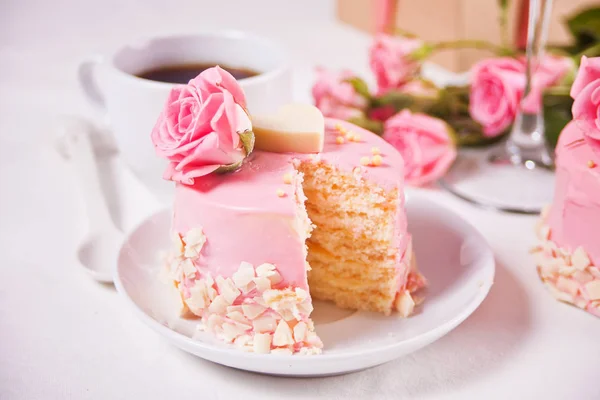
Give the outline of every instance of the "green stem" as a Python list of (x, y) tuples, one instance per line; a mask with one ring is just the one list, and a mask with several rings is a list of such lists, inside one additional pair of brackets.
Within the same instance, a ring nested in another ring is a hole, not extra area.
[(508, 47), (510, 44), (508, 28), (508, 1), (500, 0), (500, 12), (499, 19), (501, 35), (501, 42), (504, 47)]
[(586, 55), (586, 56), (590, 57), (599, 56), (600, 54), (600, 43), (596, 43), (596, 44), (592, 46), (585, 49), (579, 53), (575, 54), (573, 57), (576, 63), (578, 64), (582, 56)]
[(570, 89), (569, 87), (561, 86), (553, 86), (555, 87), (551, 87), (544, 89), (544, 94), (548, 95), (557, 96), (570, 96)]
[(417, 35), (412, 32), (404, 30), (404, 29), (397, 27), (394, 30), (394, 34), (398, 36), (401, 36), (409, 38), (417, 38)]

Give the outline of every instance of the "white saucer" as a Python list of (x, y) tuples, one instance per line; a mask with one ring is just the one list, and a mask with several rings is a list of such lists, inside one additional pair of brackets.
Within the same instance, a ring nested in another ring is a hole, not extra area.
[(298, 376), (320, 376), (346, 373), (379, 365), (418, 350), (445, 335), (468, 317), (484, 300), (493, 282), (495, 266), (492, 251), (479, 233), (456, 214), (418, 195), (412, 194), (407, 206), (408, 220), (420, 269), (430, 282), (425, 300), (418, 314), (406, 319), (394, 316), (388, 317), (373, 313), (341, 310), (327, 303), (316, 303), (314, 315), (316, 329), (325, 346), (323, 354), (315, 356), (264, 355), (244, 352), (212, 339), (205, 334), (196, 332), (196, 322), (177, 318), (158, 281), (158, 251), (169, 247), (170, 212), (166, 210), (157, 213), (140, 224), (127, 238), (119, 256), (115, 282), (118, 290), (139, 317), (149, 326), (177, 347), (208, 360), (231, 367), (268, 374)]

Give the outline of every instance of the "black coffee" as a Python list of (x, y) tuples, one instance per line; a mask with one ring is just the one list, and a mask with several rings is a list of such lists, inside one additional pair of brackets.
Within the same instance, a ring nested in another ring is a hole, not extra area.
[[(154, 69), (145, 71), (136, 75), (137, 77), (155, 81), (171, 83), (185, 84), (205, 70), (215, 66), (215, 64), (201, 63), (203, 64), (194, 64), (174, 65), (164, 66)], [(237, 68), (219, 65), (220, 67), (226, 70), (238, 80), (258, 75), (258, 72), (247, 68)]]

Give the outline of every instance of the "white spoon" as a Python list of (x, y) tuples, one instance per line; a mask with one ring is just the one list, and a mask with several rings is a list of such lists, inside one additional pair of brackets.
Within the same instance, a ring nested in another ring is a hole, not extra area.
[(78, 248), (77, 254), (80, 264), (95, 279), (102, 282), (112, 282), (117, 260), (118, 252), (123, 241), (123, 235), (114, 225), (103, 194), (94, 153), (90, 138), (93, 127), (81, 119), (71, 117), (65, 118), (61, 126), (59, 142), (61, 152), (69, 158), (78, 178), (85, 202), (89, 224), (88, 233)]

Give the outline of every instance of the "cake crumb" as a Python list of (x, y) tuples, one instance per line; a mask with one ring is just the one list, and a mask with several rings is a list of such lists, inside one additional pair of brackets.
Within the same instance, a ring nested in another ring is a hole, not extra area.
[(377, 154), (373, 156), (371, 160), (372, 165), (377, 166), (381, 165), (383, 161), (382, 156), (378, 154)]
[(283, 176), (283, 182), (286, 184), (291, 184), (293, 180), (293, 177), (291, 173), (285, 173)]
[(285, 192), (284, 190), (279, 188), (280, 189), (277, 189), (276, 193), (278, 197), (283, 197), (285, 196)]
[(371, 162), (370, 158), (368, 156), (364, 156), (360, 158), (360, 164), (364, 166), (368, 166)]
[(340, 136), (336, 137), (336, 143), (339, 144), (344, 144), (345, 140), (344, 137)]
[(587, 164), (587, 165), (589, 168), (593, 168), (596, 167), (596, 163), (592, 160), (589, 160)]
[(372, 147), (371, 149), (371, 153), (374, 155), (380, 155), (380, 149), (377, 147)]

